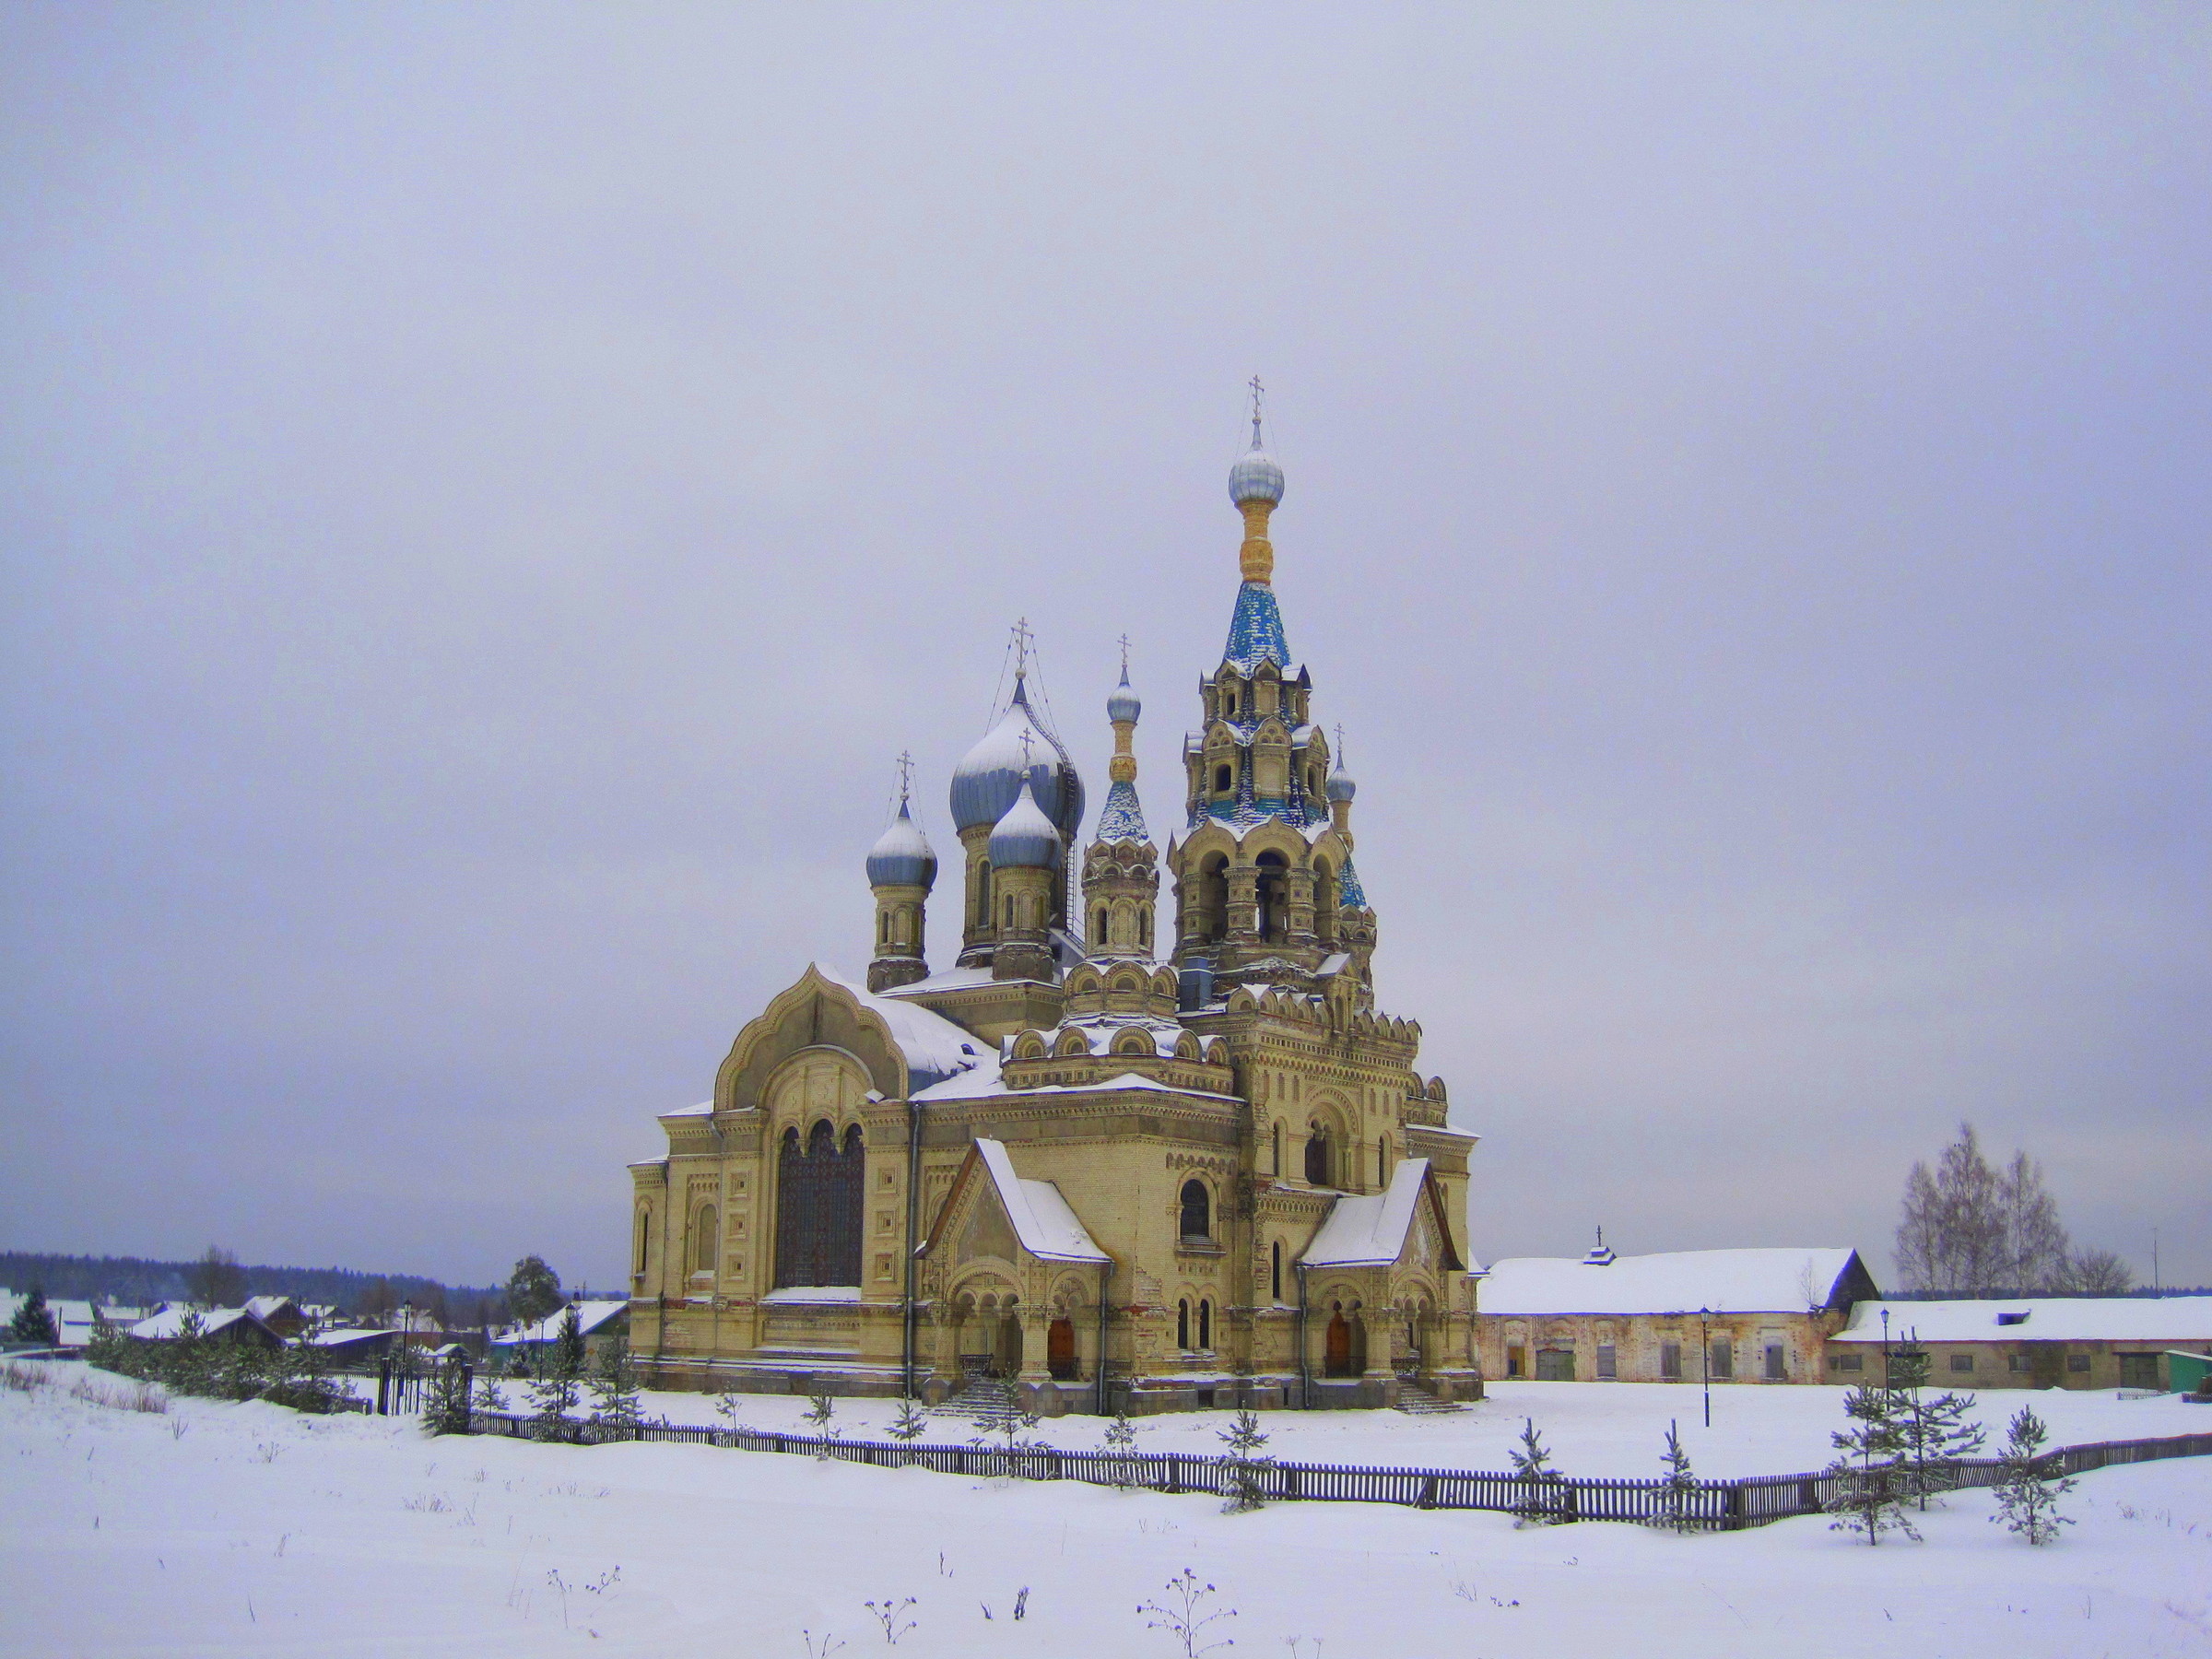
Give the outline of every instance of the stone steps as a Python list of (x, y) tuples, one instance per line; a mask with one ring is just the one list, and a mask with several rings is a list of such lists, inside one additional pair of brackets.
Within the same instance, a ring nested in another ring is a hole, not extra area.
[(1412, 1382), (1401, 1381), (1394, 1409), (1409, 1415), (1429, 1415), (1454, 1413), (1464, 1408), (1460, 1404), (1441, 1399)]

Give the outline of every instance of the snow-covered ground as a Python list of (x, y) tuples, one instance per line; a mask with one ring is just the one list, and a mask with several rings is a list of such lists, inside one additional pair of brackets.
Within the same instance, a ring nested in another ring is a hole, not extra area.
[[(2035, 1550), (1987, 1523), (1988, 1495), (1965, 1493), (1925, 1519), (1926, 1542), (1866, 1549), (1813, 1520), (1685, 1540), (1612, 1524), (1516, 1531), (1507, 1516), (1360, 1505), (1290, 1504), (1230, 1517), (1211, 1500), (959, 1477), (684, 1446), (550, 1447), (491, 1438), (426, 1440), (412, 1419), (305, 1418), (274, 1406), (179, 1400), (165, 1417), (103, 1408), (68, 1397), (69, 1365), (58, 1388), (1, 1393), (0, 1653), (47, 1655), (461, 1653), (806, 1655), (802, 1632), (833, 1636), (852, 1659), (885, 1644), (866, 1602), (914, 1600), (903, 1655), (1170, 1655), (1183, 1650), (1135, 1610), (1187, 1565), (1215, 1586), (1237, 1650), (1347, 1659), (1487, 1659), (1543, 1651), (1695, 1655), (2148, 1656), (2212, 1654), (2212, 1459), (2179, 1460), (2087, 1475), (2066, 1506), (2080, 1521), (2054, 1548)], [(1642, 1472), (1667, 1415), (1696, 1427), (1694, 1390), (1510, 1384), (1479, 1411), (1428, 1421), (1381, 1415), (1267, 1418), (1283, 1453), (1495, 1465), (1524, 1412), (1535, 1416), (1569, 1471)], [(1818, 1465), (1834, 1390), (1745, 1388), (1716, 1394), (1716, 1430), (1690, 1442), (1710, 1471)], [(2044, 1394), (2033, 1399), (2066, 1440), (2180, 1432), (2204, 1422), (2206, 1407)], [(1213, 1424), (1182, 1418), (1144, 1425), (1146, 1442), (1198, 1450)], [(747, 1399), (744, 1421), (788, 1426), (803, 1402)], [(1090, 1444), (1095, 1420), (1052, 1424), (1053, 1440)], [(854, 1402), (839, 1416), (855, 1432), (881, 1413)], [(1994, 1417), (2028, 1396), (1989, 1395)]]

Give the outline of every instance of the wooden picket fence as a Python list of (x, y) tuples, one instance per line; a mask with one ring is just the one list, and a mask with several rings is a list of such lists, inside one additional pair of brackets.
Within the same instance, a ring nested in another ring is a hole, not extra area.
[[(625, 1433), (571, 1421), (562, 1438), (584, 1445), (626, 1439), (706, 1445), (753, 1452), (815, 1456), (882, 1467), (920, 1467), (941, 1473), (1037, 1480), (1075, 1480), (1093, 1485), (1174, 1493), (1226, 1494), (1240, 1473), (1220, 1458), (1170, 1453), (1131, 1455), (1047, 1448), (1011, 1451), (986, 1443), (937, 1445), (817, 1437), (749, 1429), (649, 1423)], [(1662, 1480), (1565, 1477), (1535, 1483), (1510, 1474), (1273, 1461), (1247, 1472), (1267, 1501), (1313, 1500), (1390, 1503), (1411, 1507), (1542, 1513), (1562, 1521), (1656, 1521), (1669, 1502)], [(1706, 1530), (1735, 1530), (1822, 1512), (1839, 1491), (1839, 1477), (1821, 1473), (1700, 1481), (1683, 1505), (1688, 1524)], [(2158, 1439), (2100, 1442), (2059, 1449), (2054, 1454), (2064, 1474), (2174, 1457), (2212, 1455), (2212, 1432)], [(536, 1432), (534, 1418), (516, 1413), (472, 1412), (472, 1431), (527, 1439)], [(1953, 1488), (1987, 1487), (2002, 1478), (2000, 1463), (1976, 1458), (1943, 1465)]]

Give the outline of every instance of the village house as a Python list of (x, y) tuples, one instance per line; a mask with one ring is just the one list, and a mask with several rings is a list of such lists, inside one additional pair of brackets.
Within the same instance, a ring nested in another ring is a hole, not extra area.
[(609, 1345), (628, 1340), (629, 1303), (627, 1300), (585, 1300), (570, 1303), (541, 1320), (501, 1332), (490, 1340), (491, 1354), (504, 1363), (519, 1359), (532, 1359), (552, 1347), (570, 1312), (575, 1312), (584, 1342), (587, 1360), (595, 1360)]
[(1951, 1389), (2033, 1388), (2180, 1390), (2194, 1387), (2203, 1375), (2201, 1356), (2212, 1356), (2212, 1296), (2155, 1298), (2053, 1298), (1936, 1301), (1862, 1301), (1827, 1344), (1829, 1381), (1849, 1383), (1881, 1383), (1887, 1379), (1886, 1356), (1899, 1347), (1916, 1347), (1930, 1354), (1932, 1382)]
[(1846, 1324), (1853, 1303), (1879, 1294), (1856, 1251), (1841, 1248), (1723, 1249), (1621, 1257), (1599, 1245), (1582, 1258), (1507, 1258), (1495, 1263), (1480, 1281), (1477, 1331), (1485, 1374), (1493, 1379), (1614, 1382), (1814, 1382), (1823, 1381), (1824, 1341)]

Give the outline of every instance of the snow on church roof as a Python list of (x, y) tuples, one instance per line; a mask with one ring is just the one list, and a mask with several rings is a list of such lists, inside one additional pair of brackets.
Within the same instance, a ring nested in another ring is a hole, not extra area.
[(1806, 1312), (1827, 1305), (1841, 1280), (1857, 1259), (1854, 1250), (1836, 1248), (1756, 1248), (1677, 1252), (1617, 1258), (1602, 1265), (1582, 1258), (1509, 1258), (1494, 1263), (1481, 1287), (1478, 1308), (1484, 1315), (1621, 1314), (1697, 1312)]
[(994, 1064), (994, 1056), (976, 1037), (948, 1019), (918, 1004), (880, 997), (840, 971), (817, 961), (813, 968), (823, 978), (849, 992), (864, 1006), (882, 1018), (905, 1058), (911, 1075), (910, 1089), (914, 1092), (989, 1063)]
[(1387, 1189), (1380, 1194), (1346, 1194), (1339, 1196), (1301, 1259), (1309, 1266), (1386, 1265), (1396, 1262), (1403, 1253), (1416, 1207), (1430, 1167), (1428, 1159), (1406, 1159), (1396, 1166)]
[(1004, 1143), (980, 1136), (974, 1144), (1022, 1247), (1042, 1260), (1101, 1263), (1108, 1261), (1053, 1182), (1018, 1177)]

